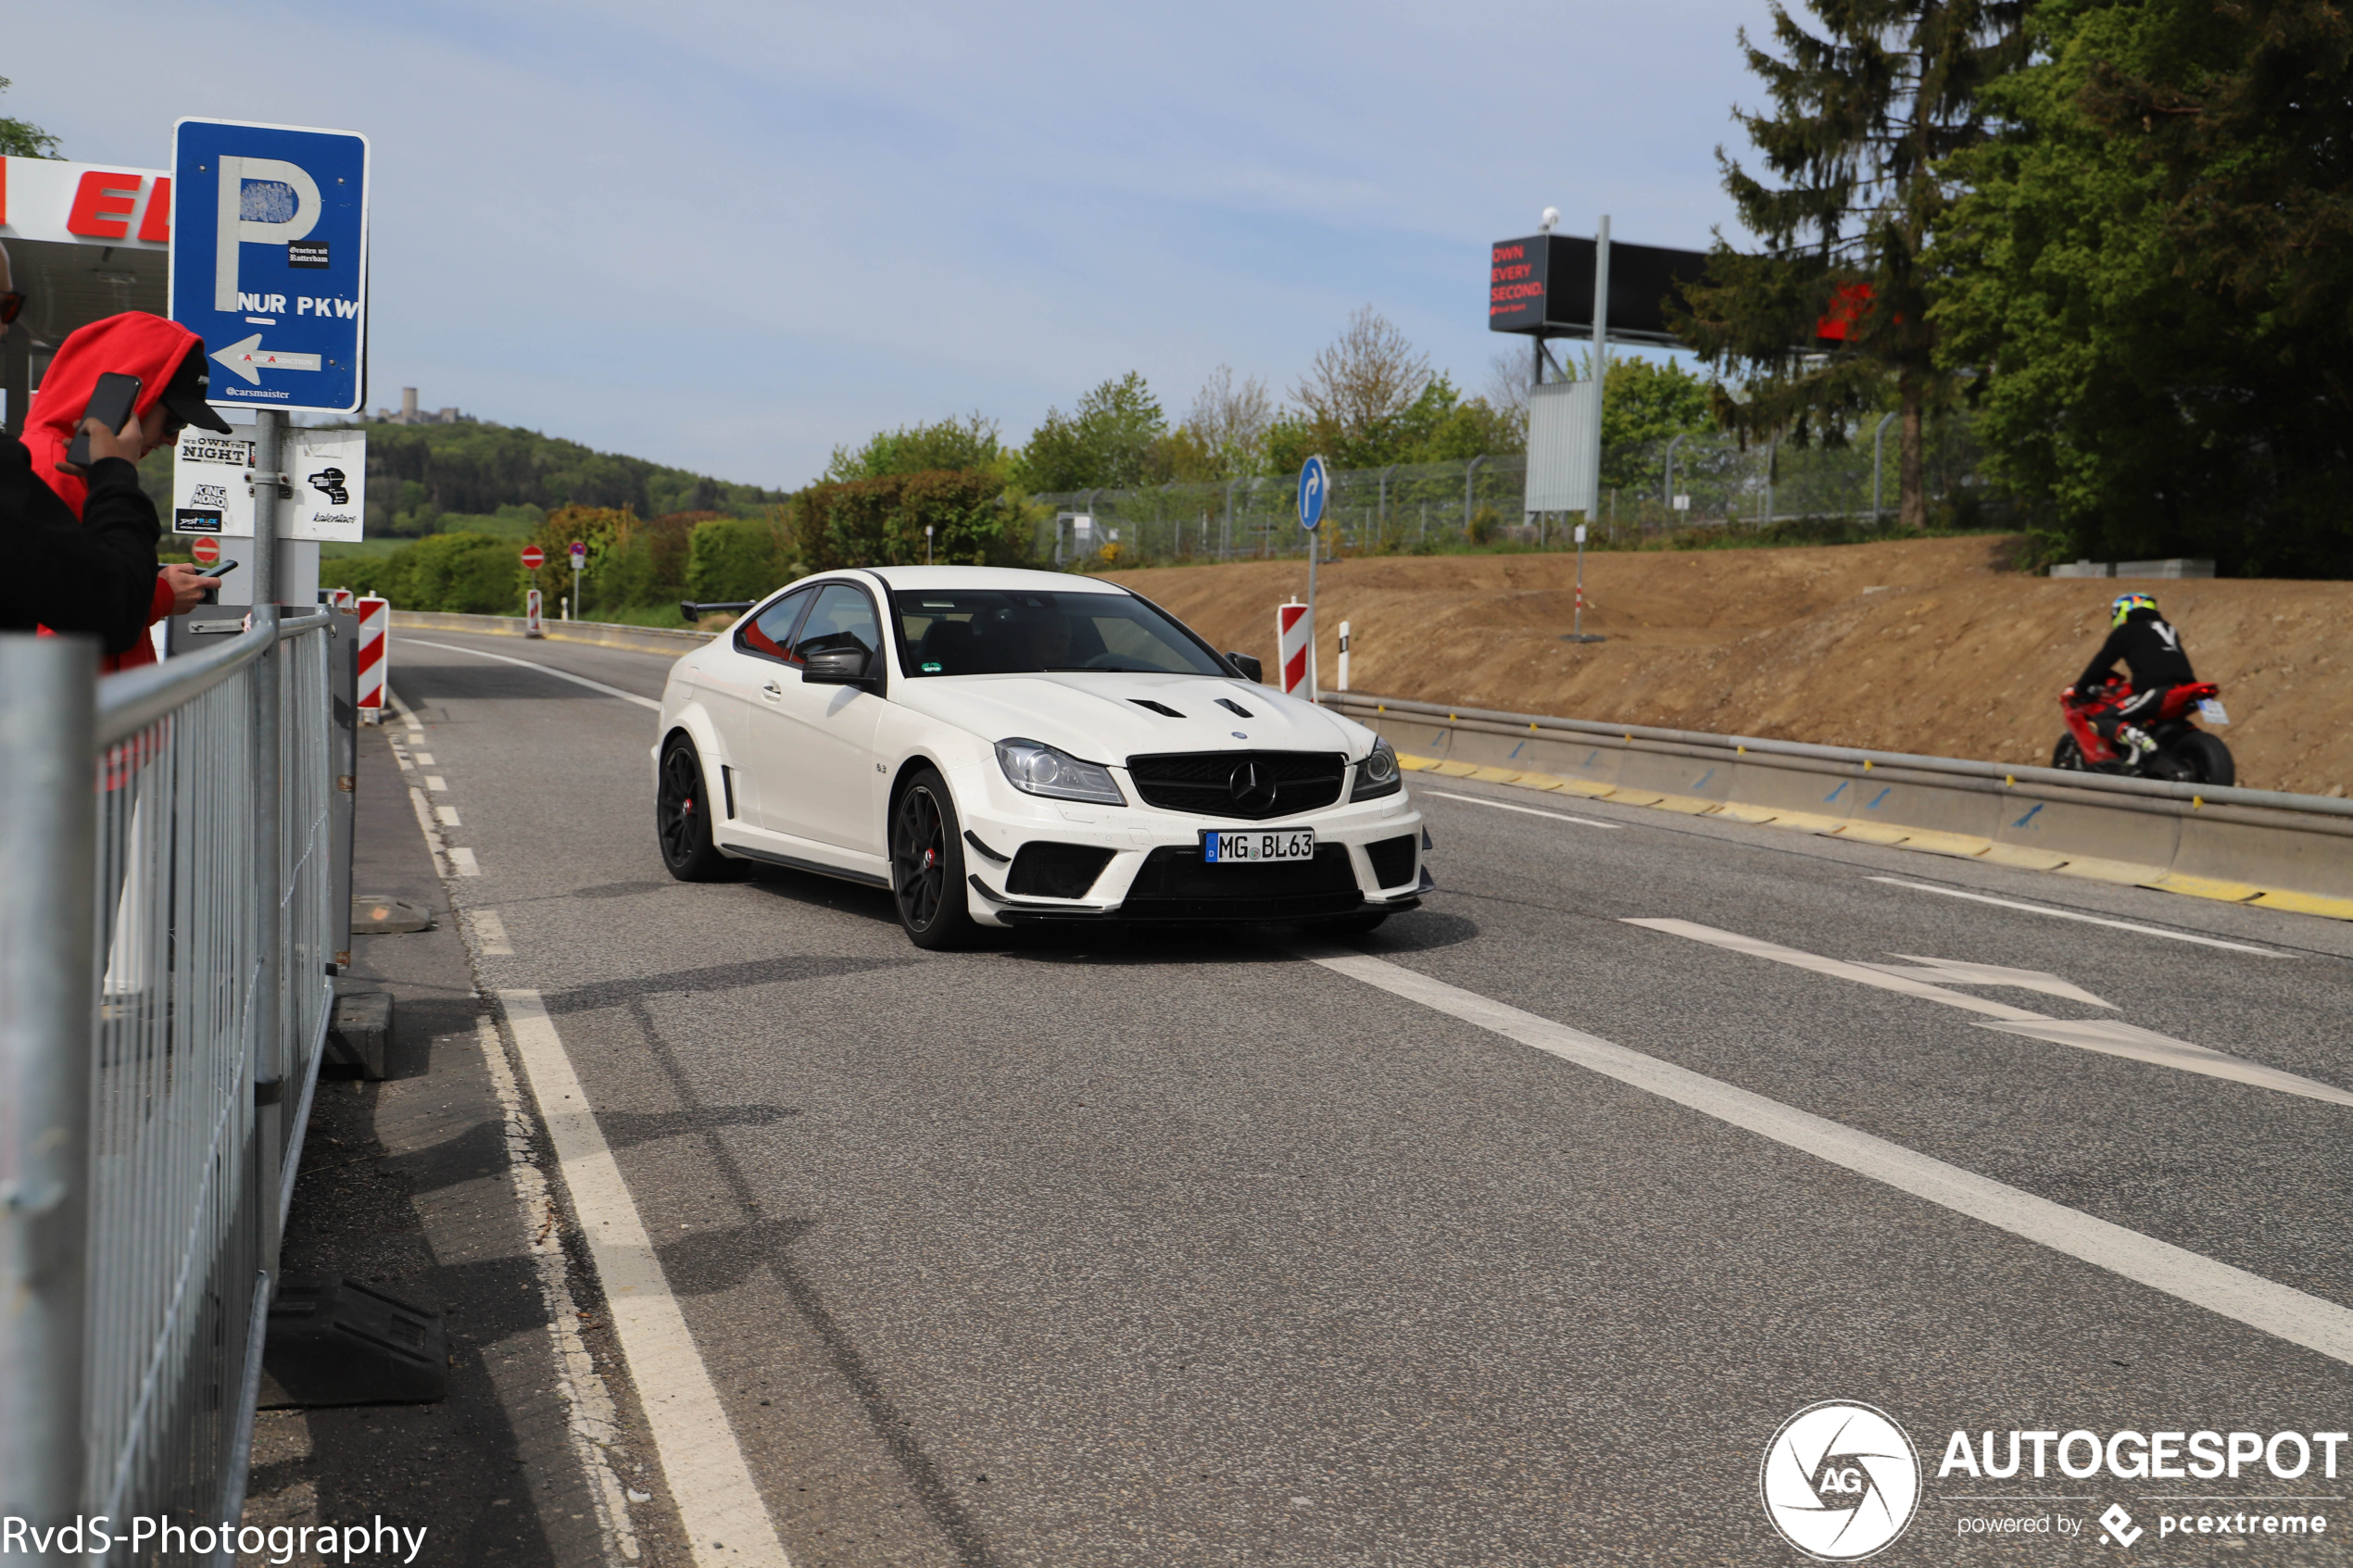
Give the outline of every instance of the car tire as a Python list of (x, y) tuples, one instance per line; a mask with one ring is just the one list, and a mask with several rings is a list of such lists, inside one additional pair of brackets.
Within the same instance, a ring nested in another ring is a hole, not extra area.
[(950, 950), (970, 945), (978, 930), (969, 912), (961, 825), (944, 780), (934, 769), (919, 768), (908, 777), (891, 809), (890, 841), (893, 903), (911, 942), (928, 950)]
[(663, 862), (673, 878), (686, 882), (717, 881), (725, 872), (726, 859), (712, 843), (709, 800), (696, 746), (685, 735), (674, 736), (663, 749), (657, 784), (657, 836)]

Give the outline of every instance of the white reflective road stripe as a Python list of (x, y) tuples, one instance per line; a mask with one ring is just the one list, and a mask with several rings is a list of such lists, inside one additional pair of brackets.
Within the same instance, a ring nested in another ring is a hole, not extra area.
[(1930, 893), (2183, 942), (2272, 958), (2294, 958), (2293, 954), (2256, 946), (2044, 906), (1885, 875), (1873, 875), (1868, 880)]
[(2006, 1021), (2031, 1022), (2045, 1019), (2047, 1015), (1954, 991), (1883, 969), (1840, 960), (1698, 923), (1674, 919), (1628, 919), (1626, 923), (1682, 936), (1748, 955), (1926, 999)]
[(1417, 796), (1431, 796), (1495, 809), (1529, 814), (1594, 827), (1616, 830), (1625, 825), (1535, 809), (1524, 806), (1423, 787), (1413, 791)]
[(538, 991), (509, 988), (497, 994), (607, 1299), (614, 1328), (654, 1438), (668, 1486), (700, 1568), (788, 1568), (788, 1561), (645, 1227)]
[(658, 701), (539, 662), (490, 652), (408, 637), (403, 642), (408, 646), (427, 647), (503, 662), (535, 670), (541, 672), (659, 712), (661, 705)]
[(2353, 1092), (2115, 1020), (2066, 1021), (1968, 996), (1908, 977), (1913, 972), (1895, 967), (1845, 962), (1694, 922), (1670, 919), (1631, 919), (1627, 922), (1816, 972), (1933, 1000), (2000, 1020), (1979, 1026), (2331, 1103), (2353, 1107)]
[(2335, 1360), (2353, 1365), (2353, 1311), (1689, 1070), (1369, 956), (1313, 956), (1320, 966), (1698, 1111)]

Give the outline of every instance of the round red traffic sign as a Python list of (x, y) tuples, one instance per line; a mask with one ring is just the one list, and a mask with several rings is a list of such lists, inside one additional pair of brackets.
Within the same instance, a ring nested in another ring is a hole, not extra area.
[(522, 564), (528, 570), (537, 570), (544, 564), (545, 558), (544, 551), (536, 546), (530, 546), (523, 548), (521, 554)]
[(202, 536), (195, 539), (191, 546), (192, 556), (198, 564), (208, 566), (217, 563), (220, 557), (220, 546), (216, 537)]

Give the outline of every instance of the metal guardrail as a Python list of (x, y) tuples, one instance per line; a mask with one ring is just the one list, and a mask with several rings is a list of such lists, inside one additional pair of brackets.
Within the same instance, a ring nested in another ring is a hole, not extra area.
[(1990, 858), (2013, 863), (2113, 870), (2115, 878), (2296, 907), (2296, 894), (2331, 902), (2353, 898), (2353, 800), (2271, 791), (2137, 780), (2056, 770), (1453, 707), (1352, 693), (1324, 695), (1324, 703), (1386, 734), (1403, 754), (1550, 777), (1580, 793), (1608, 791), (1762, 821), (1760, 814), (1863, 838), (1892, 832), (1919, 846), (1971, 854), (1970, 844), (1993, 847)]
[[(335, 617), (259, 607), (247, 631), (219, 646), (99, 681), (92, 645), (81, 639), (0, 635), (0, 1512), (44, 1526), (105, 1516), (118, 1526), (107, 1562), (132, 1560), (127, 1521), (161, 1515), (186, 1526), (235, 1522), (241, 1513), (268, 1303), (349, 920), (335, 908), (351, 711), (337, 696)], [(58, 1549), (31, 1561), (94, 1560)]]

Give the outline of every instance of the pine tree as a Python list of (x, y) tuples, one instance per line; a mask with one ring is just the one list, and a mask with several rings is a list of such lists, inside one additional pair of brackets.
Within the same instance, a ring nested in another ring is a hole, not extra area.
[[(1808, 0), (1818, 34), (1773, 6), (1775, 56), (1739, 37), (1748, 63), (1772, 99), (1770, 111), (1734, 111), (1778, 185), (1768, 184), (1718, 149), (1726, 189), (1763, 251), (1739, 253), (1718, 236), (1704, 282), (1690, 286), (1669, 315), (1680, 334), (1717, 368), (1744, 375), (1751, 394), (1743, 402), (1717, 392), (1718, 418), (1746, 434), (1786, 433), (1796, 442), (1843, 443), (1851, 422), (1894, 397), (1901, 416), (1900, 513), (1906, 525), (1925, 527), (1924, 419), (1949, 400), (1953, 378), (1936, 366), (1936, 328), (1928, 312), (1933, 232), (1951, 198), (1939, 177), (1940, 160), (1985, 139), (1981, 90), (2022, 62), (2022, 0)], [(1847, 335), (1826, 354), (1811, 352), (1820, 320), (1843, 320)]]

